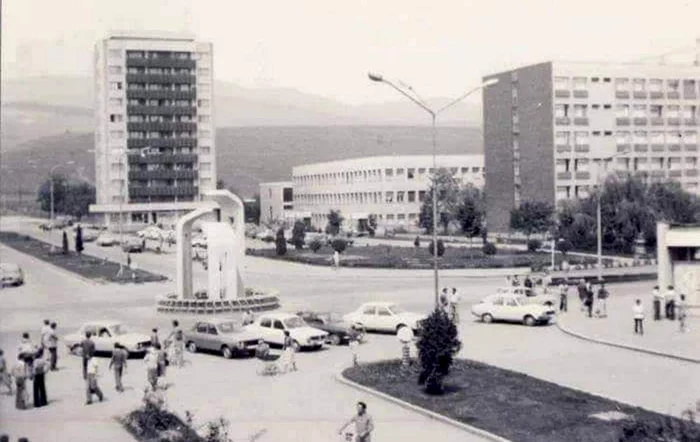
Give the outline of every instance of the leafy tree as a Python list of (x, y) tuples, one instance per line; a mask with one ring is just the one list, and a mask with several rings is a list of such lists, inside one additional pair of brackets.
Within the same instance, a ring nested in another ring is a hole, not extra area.
[(84, 182), (72, 182), (67, 180), (63, 175), (55, 174), (44, 182), (39, 189), (37, 197), (37, 201), (43, 211), (50, 212), (51, 208), (51, 182), (53, 179), (54, 187), (54, 212), (57, 214), (64, 214), (73, 216), (79, 219), (89, 213), (89, 205), (94, 203), (96, 198), (95, 189), (90, 183)]
[(76, 231), (75, 243), (76, 253), (81, 254), (84, 249), (82, 230), (82, 226), (78, 225)]
[(62, 253), (64, 254), (68, 254), (69, 252), (69, 248), (68, 237), (66, 231), (63, 231), (62, 238)]
[(458, 338), (458, 333), (456, 325), (442, 309), (435, 309), (426, 319), (421, 322), (421, 331), (417, 343), (418, 352), (421, 368), (418, 381), (420, 385), (425, 385), (428, 394), (442, 394), (444, 378), (448, 375), (454, 357), (461, 349), (461, 343)]
[(292, 242), (297, 250), (301, 250), (303, 247), (305, 238), (306, 226), (304, 222), (300, 221), (295, 221), (292, 231)]
[(335, 210), (331, 210), (327, 215), (327, 220), (326, 233), (334, 236), (339, 234), (341, 229), (342, 224), (344, 220), (340, 211)]
[[(443, 240), (439, 239), (437, 241), (437, 256), (441, 257), (442, 256), (444, 255), (445, 251), (445, 246)], [(434, 251), (433, 241), (429, 241), (431, 242), (428, 245), (428, 250), (431, 256), (433, 256), (435, 252)]]
[(483, 230), (485, 230), (484, 224), (485, 218), (485, 206), (483, 193), (477, 188), (472, 185), (468, 185), (460, 191), (459, 202), (456, 212), (456, 218), (459, 223), (462, 232), (471, 240), (475, 237), (481, 235)]
[(510, 227), (514, 230), (524, 233), (528, 238), (535, 233), (544, 233), (548, 231), (552, 224), (552, 216), (554, 213), (554, 209), (552, 205), (546, 202), (536, 201), (525, 201), (519, 207), (512, 210), (511, 212)]
[(691, 408), (684, 410), (681, 414), (681, 419), (676, 419), (669, 416), (661, 418), (654, 422), (648, 422), (632, 420), (626, 422), (621, 431), (618, 440), (620, 442), (644, 442), (648, 441), (665, 442), (690, 442), (700, 440), (700, 424), (698, 417), (700, 414), (700, 400), (695, 404), (695, 409)]
[(457, 208), (460, 202), (460, 191), (459, 184), (448, 170), (442, 168), (431, 176), (431, 184), (421, 207), (419, 218), (419, 226), (425, 229), (427, 233), (432, 233), (433, 223), (433, 195), (434, 189), (437, 189), (437, 201), (438, 225), (442, 226), (445, 233), (447, 235), (449, 227), (455, 220), (457, 212)]
[(331, 246), (333, 250), (338, 252), (339, 253), (343, 253), (346, 249), (348, 244), (346, 240), (340, 238), (336, 238), (331, 242)]
[(319, 251), (322, 247), (323, 245), (320, 239), (316, 238), (314, 239), (313, 239), (309, 245), (309, 248), (315, 253)]
[(527, 241), (527, 250), (530, 252), (535, 252), (541, 248), (542, 246), (542, 241), (538, 239), (531, 239)]
[(275, 240), (276, 250), (277, 255), (281, 256), (286, 254), (287, 252), (287, 246), (283, 228), (281, 228), (277, 231)]

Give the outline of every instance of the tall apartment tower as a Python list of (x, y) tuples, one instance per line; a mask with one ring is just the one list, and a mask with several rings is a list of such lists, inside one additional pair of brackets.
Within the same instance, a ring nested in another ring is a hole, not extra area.
[(107, 224), (114, 226), (121, 216), (122, 224), (172, 224), (178, 216), (196, 207), (204, 191), (216, 188), (216, 156), (213, 105), (213, 51), (211, 43), (195, 41), (192, 36), (161, 33), (129, 33), (112, 33), (97, 43), (95, 49), (95, 83), (96, 99), (95, 156), (97, 203), (90, 208), (91, 212), (104, 214)]
[(700, 193), (700, 159), (698, 137), (700, 114), (700, 67), (691, 65), (608, 64), (594, 63), (546, 62), (488, 76), (483, 80), (498, 78), (499, 82), (483, 91), (483, 121), (486, 176), (487, 224), (490, 232), (508, 231), (511, 210), (523, 201), (530, 200), (546, 201), (554, 204), (562, 199), (583, 198), (611, 173), (619, 176), (636, 175), (650, 182), (669, 180), (678, 181), (687, 191)]

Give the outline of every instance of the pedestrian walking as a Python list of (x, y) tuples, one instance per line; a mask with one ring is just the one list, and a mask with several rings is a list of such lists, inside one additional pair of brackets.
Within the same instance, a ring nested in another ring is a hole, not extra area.
[(5, 385), (8, 389), (8, 394), (12, 395), (13, 391), (12, 382), (12, 376), (4, 355), (4, 351), (0, 348), (0, 385)]
[(357, 403), (357, 414), (354, 416), (339, 429), (338, 434), (343, 435), (347, 427), (353, 424), (355, 425), (354, 438), (354, 442), (371, 442), (371, 434), (374, 429), (374, 424), (372, 418), (367, 412), (367, 404), (361, 401)]
[(564, 280), (560, 283), (559, 288), (560, 303), (559, 308), (560, 312), (564, 312), (568, 311), (568, 292), (569, 288), (567, 280)]
[(411, 365), (410, 352), (410, 345), (413, 341), (415, 336), (412, 330), (408, 326), (400, 327), (397, 333), (397, 338), (401, 344), (402, 352), (402, 366), (407, 367)]
[(533, 283), (529, 276), (530, 275), (526, 275), (523, 284), (525, 288), (532, 289), (533, 285)]
[(166, 340), (170, 342), (172, 346), (172, 354), (171, 359), (173, 364), (178, 367), (182, 367), (184, 364), (184, 349), (185, 345), (184, 338), (184, 333), (180, 326), (179, 321), (173, 320), (172, 324), (173, 328), (170, 334)]
[(43, 320), (43, 325), (40, 334), (40, 340), (41, 347), (45, 349), (48, 348), (47, 343), (47, 336), (50, 332), (51, 330), (50, 325), (51, 321), (48, 319)]
[(584, 279), (580, 279), (578, 284), (577, 287), (578, 294), (580, 301), (580, 305), (581, 311), (585, 311), (586, 304), (585, 302), (587, 297), (586, 286)]
[(33, 384), (33, 404), (35, 408), (48, 405), (45, 382), (45, 375), (48, 370), (48, 365), (46, 361), (43, 357), (43, 350), (40, 350), (38, 356), (33, 364), (32, 378)]
[(251, 310), (246, 310), (243, 315), (242, 320), (242, 325), (245, 326), (253, 323), (254, 321), (254, 316)]
[(351, 352), (352, 358), (352, 365), (355, 367), (359, 366), (358, 357), (359, 335), (355, 333), (350, 335), (348, 344)]
[(449, 299), (450, 312), (452, 319), (455, 324), (459, 324), (459, 315), (458, 310), (459, 303), (461, 299), (455, 287), (453, 287)]
[(158, 378), (164, 377), (166, 373), (166, 369), (169, 364), (167, 353), (161, 346), (159, 343), (156, 347), (158, 351)]
[(687, 312), (686, 296), (683, 294), (681, 294), (678, 304), (676, 307), (677, 309), (678, 318), (680, 326), (680, 332), (684, 333), (689, 330), (686, 328)]
[(658, 322), (661, 318), (661, 307), (663, 303), (664, 305), (663, 299), (664, 297), (660, 290), (658, 285), (656, 285), (653, 290), (652, 294), (653, 302), (653, 320)]
[(83, 379), (87, 380), (88, 364), (89, 360), (94, 356), (95, 352), (95, 345), (92, 339), (92, 334), (90, 331), (86, 331), (85, 338), (81, 341), (80, 346), (82, 354)]
[(520, 286), (520, 282), (518, 276), (519, 275), (514, 275), (512, 279), (512, 286), (516, 287)]
[(27, 409), (28, 395), (27, 389), (26, 387), (27, 381), (30, 376), (28, 365), (24, 356), (18, 356), (11, 373), (15, 381), (16, 399), (15, 403), (16, 409), (21, 410)]
[(665, 315), (667, 319), (671, 320), (675, 320), (675, 300), (676, 296), (674, 288), (672, 285), (669, 285), (665, 294)]
[(340, 261), (340, 253), (336, 250), (333, 255), (333, 262), (334, 270), (338, 270), (339, 269)]
[(644, 308), (642, 303), (640, 299), (637, 299), (633, 307), (634, 324), (634, 328), (635, 334), (643, 335), (644, 333), (643, 325), (644, 315)]
[(439, 300), (439, 305), (442, 310), (446, 313), (448, 312), (449, 300), (448, 288), (444, 287), (440, 295)]
[(585, 296), (584, 305), (587, 311), (588, 318), (592, 318), (593, 307), (594, 301), (594, 293), (592, 288), (587, 287), (585, 290)]
[(290, 335), (289, 331), (285, 331), (284, 336), (283, 353), (287, 370), (297, 371), (295, 356), (294, 341)]
[(123, 392), (124, 390), (122, 381), (123, 375), (126, 371), (128, 356), (128, 351), (118, 342), (114, 344), (114, 349), (109, 364), (108, 368), (114, 370), (115, 384), (115, 388), (117, 392)]
[(158, 372), (158, 353), (155, 347), (150, 347), (147, 352), (144, 358), (144, 362), (146, 367), (147, 375), (147, 380), (151, 387), (155, 390), (157, 386)]
[(158, 330), (157, 328), (153, 328), (150, 337), (150, 345), (153, 347), (157, 346), (155, 345), (160, 345), (160, 342), (158, 334)]
[(91, 405), (93, 395), (97, 396), (100, 402), (104, 401), (104, 396), (99, 386), (99, 364), (97, 358), (93, 356), (90, 356), (87, 361), (86, 384), (86, 405)]
[(597, 305), (596, 314), (599, 318), (603, 318), (607, 317), (607, 299), (609, 296), (609, 292), (605, 287), (604, 283), (601, 283), (600, 287), (597, 294), (597, 298), (598, 302)]
[(28, 332), (24, 332), (21, 339), (20, 344), (18, 348), (18, 355), (24, 360), (27, 365), (27, 370), (30, 375), (32, 371), (33, 361), (36, 356), (38, 349), (36, 345), (31, 341), (30, 335)]
[(49, 368), (52, 372), (57, 370), (57, 358), (58, 360), (57, 352), (58, 336), (56, 331), (57, 325), (55, 321), (50, 324), (50, 329), (46, 336), (48, 350), (49, 362)]

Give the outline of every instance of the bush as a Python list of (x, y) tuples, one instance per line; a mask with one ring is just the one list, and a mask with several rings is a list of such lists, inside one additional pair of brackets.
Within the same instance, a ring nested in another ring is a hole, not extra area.
[(682, 420), (673, 419), (669, 417), (657, 422), (645, 422), (633, 421), (626, 423), (622, 430), (618, 440), (621, 442), (642, 442), (647, 441), (670, 442), (688, 442), (700, 440), (700, 426), (697, 418), (700, 411), (700, 400), (696, 405), (696, 410), (691, 409), (685, 410), (682, 414)]
[(339, 238), (337, 238), (333, 240), (332, 239), (331, 246), (335, 252), (341, 253), (345, 251), (347, 247), (348, 242), (346, 240)]
[(563, 254), (567, 253), (573, 249), (573, 244), (570, 240), (566, 239), (565, 239), (558, 242), (556, 248), (559, 251)]
[(418, 236), (417, 235), (414, 241), (414, 246), (417, 248), (421, 247), (420, 246), (420, 237)]
[(280, 228), (277, 232), (275, 241), (276, 245), (276, 251), (277, 255), (281, 256), (286, 254), (287, 252), (287, 246), (284, 234), (284, 230)]
[(535, 252), (541, 248), (542, 246), (542, 241), (538, 239), (531, 239), (527, 241), (527, 250), (531, 252)]
[(303, 248), (305, 238), (306, 226), (302, 221), (296, 221), (293, 227), (292, 234), (292, 243), (298, 251)]
[(417, 344), (418, 352), (421, 368), (418, 381), (419, 385), (425, 385), (427, 394), (441, 394), (443, 390), (443, 380), (448, 375), (454, 357), (461, 348), (461, 343), (458, 338), (458, 332), (455, 324), (442, 309), (435, 309), (431, 315), (421, 322), (421, 331)]
[(312, 251), (312, 252), (316, 253), (317, 252), (322, 248), (323, 244), (320, 239), (316, 238), (310, 242), (309, 247)]
[[(445, 252), (445, 246), (443, 240), (439, 239), (438, 238), (437, 245), (437, 256), (443, 256)], [(431, 256), (435, 255), (434, 254), (434, 251), (433, 242), (431, 241), (428, 245), (428, 250)]]
[(482, 248), (482, 252), (486, 255), (490, 255), (490, 256), (498, 254), (497, 253), (497, 248), (495, 244), (490, 242), (485, 242)]

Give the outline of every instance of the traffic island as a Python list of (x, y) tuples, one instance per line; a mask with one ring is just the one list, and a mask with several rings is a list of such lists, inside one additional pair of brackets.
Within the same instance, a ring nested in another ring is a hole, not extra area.
[(120, 275), (120, 264), (115, 262), (85, 254), (79, 254), (73, 251), (63, 253), (62, 249), (50, 244), (27, 235), (22, 235), (15, 232), (0, 232), (0, 243), (21, 252), (75, 274), (82, 278), (96, 282), (133, 283), (157, 282), (167, 280), (167, 277), (138, 269), (132, 270), (123, 265)]
[(648, 440), (644, 439), (625, 438), (637, 434), (650, 434), (658, 429), (677, 428), (700, 435), (700, 427), (695, 423), (663, 415), (511, 371), (474, 361), (461, 359), (455, 361), (446, 380), (444, 394), (439, 396), (428, 395), (418, 383), (418, 367), (404, 368), (399, 361), (384, 361), (346, 369), (342, 374), (345, 379), (382, 394), (407, 407), (424, 410), (426, 414), (436, 414), (444, 418), (511, 441), (528, 442), (579, 442)]

